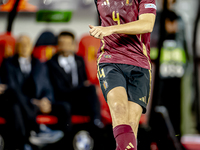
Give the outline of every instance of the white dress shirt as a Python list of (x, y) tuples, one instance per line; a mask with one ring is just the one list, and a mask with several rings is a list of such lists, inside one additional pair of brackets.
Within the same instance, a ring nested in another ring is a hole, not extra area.
[(23, 57), (19, 57), (18, 59), (20, 68), (22, 72), (22, 73), (27, 74), (29, 74), (30, 73), (32, 68), (31, 65), (31, 60)]
[(67, 56), (69, 57), (65, 57), (61, 55), (58, 57), (58, 62), (61, 68), (62, 67), (66, 73), (71, 73), (72, 77), (72, 84), (75, 88), (78, 84), (78, 76), (77, 65), (75, 59), (76, 58), (72, 55)]

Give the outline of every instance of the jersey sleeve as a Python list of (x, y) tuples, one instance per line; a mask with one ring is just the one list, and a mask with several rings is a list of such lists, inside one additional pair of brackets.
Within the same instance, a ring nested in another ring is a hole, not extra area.
[(147, 13), (152, 13), (156, 15), (156, 9), (157, 11), (156, 2), (155, 1), (157, 0), (141, 0), (139, 4), (139, 15)]

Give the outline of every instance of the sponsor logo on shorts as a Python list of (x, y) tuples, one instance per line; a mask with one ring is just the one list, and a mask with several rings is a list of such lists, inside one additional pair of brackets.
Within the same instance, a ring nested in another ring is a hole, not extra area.
[(145, 4), (145, 6), (144, 4), (145, 8), (152, 8), (157, 10), (157, 8), (155, 4)]
[(106, 55), (103, 57), (107, 58), (111, 58), (111, 55)]
[(108, 88), (108, 84), (106, 80), (105, 81), (104, 79), (103, 84), (105, 90)]
[(145, 103), (146, 104), (147, 103), (146, 98), (146, 96), (143, 97), (138, 99), (141, 101)]
[(126, 148), (125, 150), (127, 150), (135, 147), (132, 145), (134, 144), (130, 143), (129, 144)]

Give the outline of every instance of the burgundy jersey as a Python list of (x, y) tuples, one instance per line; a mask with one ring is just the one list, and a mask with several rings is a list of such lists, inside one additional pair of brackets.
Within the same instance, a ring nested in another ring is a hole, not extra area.
[[(101, 42), (101, 46), (97, 54), (98, 59), (98, 63), (115, 63), (132, 65), (137, 66), (148, 69), (151, 69), (150, 56), (150, 33), (145, 34), (134, 35), (118, 34), (113, 34), (109, 36), (104, 37)], [(152, 13), (156, 15), (156, 7), (155, 0), (95, 0), (98, 12), (100, 16), (101, 24), (103, 27), (123, 24), (135, 21), (138, 21), (139, 15), (147, 13)]]

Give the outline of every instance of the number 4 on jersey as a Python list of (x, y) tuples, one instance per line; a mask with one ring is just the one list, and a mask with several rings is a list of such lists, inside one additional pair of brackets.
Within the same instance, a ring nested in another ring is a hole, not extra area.
[(120, 20), (119, 13), (116, 13), (117, 17), (115, 15), (115, 11), (113, 11), (112, 16), (114, 21), (117, 21), (118, 25), (120, 25)]

